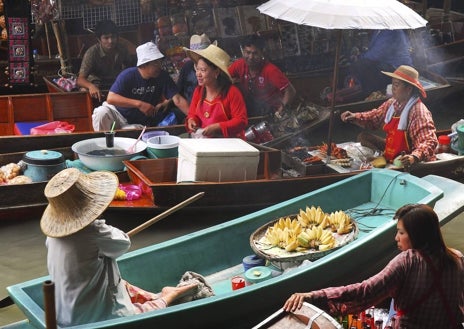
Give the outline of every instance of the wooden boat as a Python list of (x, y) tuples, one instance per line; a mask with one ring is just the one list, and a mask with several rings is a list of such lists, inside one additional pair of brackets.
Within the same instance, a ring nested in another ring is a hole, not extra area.
[[(177, 158), (150, 159), (126, 161), (127, 171), (117, 173), (121, 182), (141, 186), (144, 193), (140, 199), (131, 201), (113, 201), (107, 211), (127, 211), (132, 212), (141, 211), (153, 213), (159, 213), (199, 192), (205, 192), (205, 196), (182, 211), (194, 213), (198, 212), (227, 211), (232, 217), (262, 208), (319, 188), (363, 172), (355, 168), (347, 169), (335, 164), (322, 164), (310, 165), (291, 157), (284, 151), (266, 146), (252, 144), (261, 151), (256, 180), (229, 182), (213, 182), (177, 183)], [(43, 194), (46, 181), (22, 185), (8, 185), (0, 186), (0, 219), (15, 219), (27, 216), (39, 216), (48, 203)], [(437, 161), (417, 164), (410, 168), (410, 173), (418, 177), (433, 174), (464, 182), (464, 155)], [(0, 154), (0, 164), (15, 163), (19, 162), (27, 151)], [(73, 160), (75, 156), (70, 147), (52, 149), (63, 154), (66, 159)], [(300, 177), (288, 177), (281, 172), (282, 162), (290, 169), (300, 173)], [(39, 149), (35, 146), (32, 150)]]
[[(464, 185), (435, 175), (420, 179), (409, 174), (382, 170), (372, 170), (247, 215), (180, 237), (124, 254), (118, 261), (123, 278), (149, 291), (158, 291), (165, 285), (176, 285), (177, 281), (187, 269), (204, 275), (214, 290), (215, 296), (169, 307), (159, 311), (87, 324), (74, 328), (133, 328), (148, 327), (171, 328), (198, 328), (251, 327), (280, 307), (289, 294), (304, 287), (308, 290), (347, 283), (365, 278), (377, 272), (398, 251), (393, 239), (396, 229), (396, 222), (392, 220), (392, 215), (397, 208), (407, 203), (422, 203), (434, 206), (443, 225), (464, 210)], [(251, 253), (250, 237), (259, 228), (280, 217), (295, 213), (312, 205), (321, 206), (325, 212), (340, 210), (351, 213), (360, 230), (357, 239), (308, 264), (304, 264), (278, 275), (284, 266), (272, 266), (276, 276), (235, 291), (231, 287), (231, 278), (236, 275), (244, 275), (242, 259)], [(42, 284), (50, 277), (43, 277), (8, 287), (8, 292), (16, 305), (21, 309), (28, 319), (22, 323), (30, 328), (45, 328)]]

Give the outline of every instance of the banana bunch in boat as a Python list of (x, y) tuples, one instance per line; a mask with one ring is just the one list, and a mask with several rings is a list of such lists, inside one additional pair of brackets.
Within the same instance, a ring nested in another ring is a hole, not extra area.
[(349, 215), (342, 211), (337, 211), (328, 215), (328, 219), (331, 230), (339, 234), (346, 234), (350, 232), (353, 228), (353, 224), (351, 219)]
[(300, 209), (298, 216), (297, 214), (297, 219), (300, 224), (303, 228), (306, 228), (314, 226), (320, 226), (324, 228), (328, 227), (330, 224), (328, 219), (328, 215), (319, 207), (312, 206), (307, 208), (304, 210)]
[(314, 226), (311, 228), (303, 231), (297, 236), (299, 246), (305, 248), (315, 249), (319, 251), (325, 251), (330, 249), (334, 247), (336, 242), (334, 237), (331, 231), (324, 229), (320, 226)]
[(302, 227), (296, 219), (292, 219), (289, 217), (284, 218), (282, 217), (272, 226), (268, 227), (265, 234), (265, 237), (269, 243), (273, 246), (277, 246), (287, 251), (291, 251), (295, 250), (298, 246), (297, 239), (298, 234), (302, 232)]

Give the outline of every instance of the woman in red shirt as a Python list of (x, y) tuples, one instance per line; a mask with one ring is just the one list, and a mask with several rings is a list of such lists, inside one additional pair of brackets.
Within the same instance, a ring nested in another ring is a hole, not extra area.
[(188, 56), (194, 61), (198, 85), (194, 92), (185, 124), (188, 132), (195, 137), (231, 137), (244, 139), (244, 132), (248, 122), (247, 111), (243, 97), (238, 88), (232, 85), (232, 80), (228, 72), (228, 68), (230, 61), (230, 57), (224, 50), (212, 44), (205, 49), (201, 50), (193, 50), (184, 48)]

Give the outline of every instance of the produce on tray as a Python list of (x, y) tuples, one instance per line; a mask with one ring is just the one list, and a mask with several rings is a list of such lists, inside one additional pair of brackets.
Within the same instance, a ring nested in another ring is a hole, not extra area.
[(335, 233), (339, 235), (350, 233), (353, 229), (353, 224), (351, 219), (344, 211), (338, 211), (328, 214), (324, 212), (321, 208), (312, 206), (311, 208), (306, 207), (306, 210), (302, 210), (295, 216), (282, 217), (277, 220), (274, 225), (268, 227), (264, 235), (264, 243), (281, 248), (288, 252), (295, 251), (301, 251), (307, 249), (312, 249), (318, 251), (325, 251), (334, 248), (336, 245)]

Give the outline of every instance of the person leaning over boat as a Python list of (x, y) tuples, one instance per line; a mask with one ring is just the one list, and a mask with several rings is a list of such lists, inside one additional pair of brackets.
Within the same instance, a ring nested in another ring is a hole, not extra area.
[(165, 308), (180, 298), (196, 294), (200, 285), (191, 282), (175, 287), (164, 287), (159, 294), (148, 292), (130, 284), (122, 279), (116, 259), (127, 251), (131, 244), (129, 236), (122, 231), (105, 223), (105, 220), (97, 219), (112, 201), (119, 183), (116, 174), (106, 171), (100, 171), (84, 174), (75, 168), (68, 168), (55, 175), (48, 183), (45, 189), (45, 194), (49, 202), (40, 221), (41, 230), (46, 235), (47, 259), (48, 270), (55, 287), (55, 298), (57, 321), (60, 326), (71, 326), (93, 322)]
[(387, 161), (391, 162), (404, 151), (406, 153), (399, 159), (405, 167), (421, 161), (431, 161), (436, 159), (434, 151), (438, 143), (435, 125), (431, 113), (419, 97), (426, 97), (426, 93), (419, 80), (419, 74), (413, 67), (402, 65), (393, 72), (381, 72), (392, 78), (392, 97), (375, 109), (365, 112), (354, 113), (347, 111), (341, 114), (341, 121), (353, 123), (363, 128), (374, 130), (382, 127), (386, 134), (385, 138), (366, 132), (361, 132), (358, 136), (358, 141), (364, 146), (383, 151)]
[(397, 232), (395, 238), (400, 254), (390, 261), (382, 271), (362, 282), (339, 287), (333, 287), (305, 293), (295, 293), (286, 300), (283, 307), (285, 311), (292, 312), (301, 308), (304, 301), (320, 306), (333, 314), (356, 314), (382, 302), (390, 297), (394, 299), (394, 305), (396, 312), (396, 328), (421, 329), (432, 329), (441, 328), (456, 329), (461, 328), (464, 320), (464, 258), (461, 252), (446, 246), (441, 233), (438, 216), (430, 206), (422, 204), (410, 204), (402, 207), (397, 210), (394, 217), (397, 221)]
[(244, 99), (238, 88), (232, 84), (232, 80), (229, 74), (228, 69), (230, 61), (230, 57), (225, 51), (213, 44), (202, 50), (195, 50), (184, 48), (187, 54), (195, 64), (195, 67), (198, 84), (194, 91), (188, 114), (185, 123), (187, 131), (194, 137), (232, 137), (245, 139), (244, 131), (248, 123), (248, 119)]
[(124, 69), (134, 65), (133, 60), (127, 48), (119, 42), (119, 35), (117, 26), (112, 20), (105, 20), (97, 23), (94, 33), (97, 38), (98, 43), (90, 47), (84, 54), (77, 79), (77, 85), (82, 88), (88, 91), (91, 97), (96, 99), (100, 102), (103, 100), (102, 89), (109, 89), (119, 73)]
[(257, 35), (251, 35), (246, 38), (242, 44), (242, 50), (243, 58), (237, 60), (232, 63), (229, 68), (229, 72), (233, 80), (239, 87), (245, 99), (249, 117), (266, 115), (271, 114), (279, 118), (283, 116), (285, 107), (291, 104), (296, 94), (296, 90), (292, 84), (282, 71), (275, 65), (265, 59), (265, 43), (264, 39)]
[(188, 103), (179, 93), (175, 83), (166, 71), (162, 69), (162, 60), (164, 56), (153, 42), (148, 42), (137, 47), (137, 67), (127, 68), (120, 73), (111, 87), (108, 94), (107, 100), (99, 107), (95, 108), (92, 117), (94, 130), (98, 131), (103, 130), (109, 130), (115, 121), (115, 129), (119, 129), (132, 128), (144, 126), (157, 126), (169, 113), (167, 109), (173, 105), (185, 115), (188, 113)]

